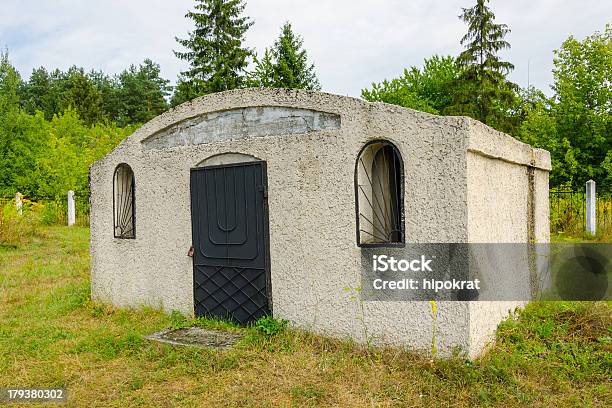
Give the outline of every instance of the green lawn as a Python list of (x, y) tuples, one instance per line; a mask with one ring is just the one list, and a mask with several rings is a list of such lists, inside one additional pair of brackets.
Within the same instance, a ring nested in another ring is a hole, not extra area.
[(533, 303), (518, 318), (506, 321), (499, 330), (497, 344), (482, 359), (472, 362), (460, 358), (432, 361), (401, 350), (369, 349), (292, 330), (268, 336), (253, 329), (237, 328), (213, 321), (199, 320), (195, 324), (245, 332), (246, 336), (234, 349), (220, 351), (175, 347), (149, 342), (142, 337), (158, 329), (187, 323), (178, 314), (170, 316), (154, 310), (120, 310), (90, 302), (88, 229), (56, 227), (43, 230), (45, 237), (16, 248), (0, 248), (0, 388), (12, 386), (65, 387), (69, 390), (69, 406), (183, 406), (187, 407), (246, 406), (364, 406), (468, 407), (475, 406), (604, 407), (612, 405), (612, 309), (609, 303)]

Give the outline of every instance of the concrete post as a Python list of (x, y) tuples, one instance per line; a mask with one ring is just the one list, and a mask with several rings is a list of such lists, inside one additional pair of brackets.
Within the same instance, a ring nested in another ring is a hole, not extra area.
[(15, 195), (15, 204), (17, 212), (20, 215), (22, 215), (22, 208), (23, 204), (22, 199), (22, 194), (18, 192)]
[(586, 184), (586, 230), (587, 234), (592, 235), (596, 235), (596, 184), (594, 180), (589, 180)]
[(74, 191), (70, 190), (68, 192), (68, 209), (67, 214), (68, 222), (68, 226), (71, 226), (75, 224), (75, 206), (74, 195)]

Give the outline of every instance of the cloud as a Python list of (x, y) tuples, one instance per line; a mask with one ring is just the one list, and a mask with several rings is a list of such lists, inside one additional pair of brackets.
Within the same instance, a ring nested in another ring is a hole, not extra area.
[[(399, 75), (405, 67), (422, 64), (423, 59), (434, 54), (457, 54), (461, 49), (459, 41), (466, 27), (458, 18), (462, 7), (470, 7), (474, 1), (454, 0), (380, 0), (376, 2), (351, 0), (312, 0), (308, 2), (280, 0), (248, 0), (245, 12), (256, 22), (247, 35), (247, 44), (261, 52), (275, 40), (283, 23), (288, 20), (302, 36), (310, 57), (315, 63), (319, 77), (326, 91), (355, 96), (372, 82)], [(65, 69), (72, 65), (115, 73), (148, 57), (161, 64), (162, 75), (174, 81), (178, 73), (185, 68), (185, 63), (175, 58), (171, 50), (179, 48), (173, 37), (185, 37), (192, 25), (183, 15), (195, 3), (191, 0), (100, 0), (95, 2), (74, 0), (40, 1), (2, 0), (0, 12), (0, 44), (9, 47), (11, 60), (26, 78), (33, 68), (40, 66)], [(553, 52), (570, 33), (580, 38), (604, 27), (612, 7), (598, 0), (577, 0), (560, 2), (551, 0), (516, 0), (511, 2), (492, 1), (491, 5), (499, 21), (508, 24), (512, 31), (508, 38), (513, 48), (502, 55), (517, 66), (510, 78), (524, 87), (527, 82), (527, 61), (531, 84), (549, 92)]]

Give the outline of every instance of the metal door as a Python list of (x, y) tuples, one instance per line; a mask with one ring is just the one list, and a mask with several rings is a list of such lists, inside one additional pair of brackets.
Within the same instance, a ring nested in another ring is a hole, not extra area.
[(268, 239), (267, 186), (265, 162), (253, 162), (196, 168), (191, 170), (191, 199), (194, 277), (194, 303), (196, 317), (204, 315), (231, 319), (242, 324), (250, 322), (270, 313), (270, 285)]

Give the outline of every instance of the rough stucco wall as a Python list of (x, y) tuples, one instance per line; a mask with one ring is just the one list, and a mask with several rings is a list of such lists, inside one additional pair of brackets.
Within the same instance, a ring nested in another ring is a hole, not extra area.
[(535, 169), (534, 172), (534, 217), (535, 221), (534, 230), (534, 238), (536, 243), (546, 243), (550, 242), (550, 221), (549, 216), (550, 212), (549, 187), (549, 170)]
[[(425, 302), (362, 302), (351, 300), (345, 288), (356, 288), (360, 283), (360, 250), (356, 245), (354, 167), (359, 149), (370, 140), (384, 138), (394, 143), (402, 154), (405, 170), (405, 225), (407, 242), (468, 242), (468, 150), (471, 128), (468, 118), (440, 117), (384, 104), (370, 104), (356, 99), (321, 93), (290, 90), (259, 90), (249, 89), (206, 96), (179, 106), (146, 124), (107, 156), (91, 167), (91, 189), (92, 293), (94, 298), (123, 306), (149, 305), (193, 314), (192, 261), (186, 254), (191, 242), (189, 169), (211, 156), (228, 152), (251, 155), (267, 162), (273, 312), (276, 317), (291, 320), (296, 325), (322, 333), (364, 341), (366, 331), (374, 343), (408, 345), (415, 349), (430, 350), (433, 325), (430, 306)], [(175, 124), (206, 113), (257, 106), (285, 106), (340, 115), (340, 129), (279, 135), (272, 132), (264, 136), (158, 149), (144, 147), (142, 140)], [(112, 180), (114, 168), (121, 162), (129, 163), (135, 174), (136, 240), (113, 239)], [(467, 302), (438, 302), (437, 347), (443, 354), (453, 347), (470, 348), (470, 320)]]
[[(468, 234), (470, 243), (527, 243), (531, 239), (536, 238), (537, 242), (548, 242), (549, 227), (548, 198), (548, 170), (550, 166), (550, 158), (545, 151), (531, 149), (499, 135), (504, 135), (475, 122), (472, 127), (470, 149), (467, 154), (468, 189)], [(499, 322), (518, 307), (524, 306), (525, 301), (481, 301), (469, 303), (469, 315), (470, 337), (469, 356), (475, 356), (494, 340), (494, 332)], [(490, 270), (483, 269), (484, 279), (494, 279), (506, 287), (519, 286), (529, 294), (530, 284), (528, 248), (525, 244), (525, 258), (519, 260), (514, 252), (504, 264), (499, 266), (502, 276), (492, 276)], [(496, 258), (503, 259), (505, 249), (499, 246)], [(498, 155), (507, 148), (503, 161)], [(530, 171), (534, 172), (533, 181), (529, 175)], [(533, 211), (533, 219), (530, 219), (530, 211)], [(532, 222), (534, 231), (529, 231)], [(526, 298), (517, 295), (517, 299)], [(530, 167), (535, 165), (541, 168)]]
[[(404, 205), (406, 242), (421, 243), (467, 242), (467, 166), (465, 153), (467, 137), (467, 130), (463, 118), (439, 117), (384, 104), (373, 104), (369, 110), (366, 118), (367, 130), (350, 159), (353, 163), (361, 147), (372, 138), (387, 138), (399, 148), (404, 164), (405, 190)], [(404, 345), (430, 352), (434, 325), (429, 302), (364, 302), (363, 322), (358, 321), (361, 327), (357, 334), (362, 337), (366, 328), (369, 335), (375, 336), (373, 343)], [(466, 305), (460, 302), (438, 302), (436, 321), (436, 346), (443, 355), (455, 348), (468, 349), (468, 315)], [(353, 258), (359, 263), (360, 251), (352, 238)]]
[[(470, 243), (504, 243), (527, 242), (527, 176), (526, 167), (469, 152), (468, 157), (468, 199), (469, 203), (468, 218)], [(507, 316), (509, 312), (523, 304), (519, 302), (510, 302), (479, 301), (470, 303), (469, 310), (470, 340), (469, 355), (475, 357), (486, 345), (494, 340), (494, 331), (500, 320)], [(503, 277), (515, 281), (523, 281), (514, 274), (509, 273)], [(527, 269), (527, 264), (518, 266), (519, 271)], [(515, 263), (507, 263), (508, 267), (513, 268)]]

